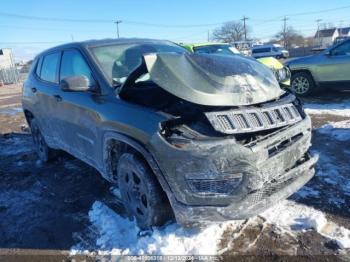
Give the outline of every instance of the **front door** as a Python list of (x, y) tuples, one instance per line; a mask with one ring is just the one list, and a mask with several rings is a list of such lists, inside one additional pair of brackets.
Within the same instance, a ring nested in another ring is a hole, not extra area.
[[(100, 117), (96, 109), (98, 106), (98, 94), (89, 91), (69, 92), (59, 89), (56, 95), (60, 100), (57, 104), (57, 108), (55, 115), (56, 123), (60, 125), (57, 128), (61, 140), (63, 149), (92, 164), (95, 165), (97, 151), (99, 139), (98, 136), (98, 124)], [(96, 84), (89, 66), (85, 59), (78, 49), (71, 49), (63, 51), (60, 67), (59, 81), (70, 76), (79, 76), (83, 75), (88, 78), (91, 86), (95, 86)]]
[(320, 82), (344, 82), (342, 83), (350, 82), (350, 40), (330, 50), (331, 53), (323, 55), (322, 59), (321, 59), (317, 69)]

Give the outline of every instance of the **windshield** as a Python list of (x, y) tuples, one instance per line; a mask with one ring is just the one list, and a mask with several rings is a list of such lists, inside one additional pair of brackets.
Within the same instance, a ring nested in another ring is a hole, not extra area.
[(220, 45), (216, 44), (214, 45), (209, 45), (194, 47), (193, 49), (195, 53), (215, 54), (230, 55), (236, 55), (241, 53), (234, 47), (230, 45)]
[(279, 46), (275, 46), (274, 49), (276, 51), (285, 51), (285, 49), (284, 48)]
[(118, 44), (103, 46), (92, 47), (91, 50), (97, 61), (102, 70), (112, 84), (113, 85), (118, 85), (122, 84), (133, 70), (141, 63), (143, 55), (151, 53), (176, 53), (181, 54), (187, 52), (184, 48), (170, 42), (158, 43), (160, 42), (150, 42), (148, 43), (126, 44)]

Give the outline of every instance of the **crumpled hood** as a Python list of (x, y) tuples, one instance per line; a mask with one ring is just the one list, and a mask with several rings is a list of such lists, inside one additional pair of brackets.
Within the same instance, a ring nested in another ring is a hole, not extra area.
[(159, 86), (168, 92), (180, 98), (196, 104), (212, 106), (235, 106), (255, 104), (271, 100), (280, 97), (284, 92), (280, 87), (271, 70), (255, 60), (239, 56), (229, 56), (198, 54), (155, 53), (144, 55), (144, 60), (151, 79)]

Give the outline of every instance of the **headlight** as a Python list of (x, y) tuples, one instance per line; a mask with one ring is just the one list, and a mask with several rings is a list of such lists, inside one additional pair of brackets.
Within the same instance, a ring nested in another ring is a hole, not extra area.
[(277, 69), (275, 72), (276, 77), (278, 81), (279, 82), (283, 82), (289, 79), (290, 79), (291, 75), (290, 70), (286, 67), (281, 68), (283, 69)]

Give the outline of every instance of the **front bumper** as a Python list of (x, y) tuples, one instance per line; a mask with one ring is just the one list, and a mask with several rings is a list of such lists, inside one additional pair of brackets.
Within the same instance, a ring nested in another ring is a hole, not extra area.
[[(307, 152), (311, 144), (311, 119), (307, 117), (293, 126), (288, 126), (258, 139), (248, 144), (240, 144), (232, 139), (221, 139), (213, 141), (195, 141), (183, 148), (177, 148), (171, 145), (159, 135), (153, 137), (150, 147), (158, 150), (151, 150), (167, 184), (161, 183), (166, 192), (174, 211), (177, 221), (183, 224), (196, 221), (238, 219), (244, 218), (254, 215), (279, 200), (287, 197), (304, 185), (314, 174), (313, 167), (318, 157), (309, 157)], [(208, 180), (213, 179), (223, 179), (226, 174), (242, 174), (243, 179), (238, 187), (229, 194), (208, 195), (195, 193), (189, 184), (189, 177), (199, 179), (204, 178)]]
[(255, 215), (274, 205), (279, 201), (285, 199), (297, 191), (309, 181), (314, 176), (314, 166), (318, 159), (318, 156), (308, 157), (308, 160), (288, 172), (273, 182), (268, 183), (262, 188), (250, 194), (238, 204), (234, 203), (225, 207), (205, 206), (192, 206), (184, 205), (177, 201), (173, 207), (176, 210), (175, 215), (178, 223), (185, 225), (188, 224), (192, 224), (204, 221), (218, 221), (246, 219)]

